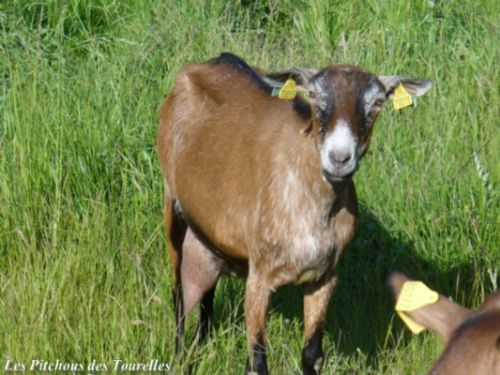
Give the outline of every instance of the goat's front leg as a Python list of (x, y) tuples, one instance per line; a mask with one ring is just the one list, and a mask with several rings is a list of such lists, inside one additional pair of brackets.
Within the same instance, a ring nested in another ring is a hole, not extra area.
[(320, 281), (313, 283), (307, 284), (304, 289), (304, 345), (302, 353), (303, 375), (315, 375), (319, 374), (323, 362), (322, 341), (323, 333), (329, 302), (336, 282), (336, 278), (333, 271), (324, 276)]
[(251, 268), (246, 282), (245, 299), (245, 303), (244, 308), (248, 342), (249, 346), (249, 357), (245, 373), (249, 374), (268, 375), (268, 370), (265, 350), (266, 342), (266, 338), (265, 334), (267, 314), (271, 290), (268, 285), (264, 282), (263, 277), (257, 274)]

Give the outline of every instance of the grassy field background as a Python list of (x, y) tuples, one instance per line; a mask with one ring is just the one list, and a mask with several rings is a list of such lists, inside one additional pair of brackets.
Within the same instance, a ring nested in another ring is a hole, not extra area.
[[(413, 109), (396, 112), (388, 104), (380, 115), (370, 150), (355, 178), (362, 209), (359, 233), (339, 265), (339, 284), (332, 301), (324, 345), (326, 374), (424, 374), (443, 347), (440, 339), (430, 332), (413, 337), (394, 316), (386, 279), (389, 269), (399, 269), (471, 308), (479, 305), (487, 294), (498, 287), (500, 262), (499, 179), (499, 2), (494, 0), (442, 1), (194, 1), (67, 1), (10, 1), (0, 2), (0, 368), (4, 368), (8, 359), (30, 366), (33, 359), (87, 364), (95, 360), (112, 367), (114, 358), (132, 362), (173, 362), (174, 325), (171, 295), (171, 272), (165, 246), (162, 218), (163, 183), (155, 151), (158, 106), (173, 84), (177, 70), (185, 63), (205, 60), (227, 50), (238, 54), (254, 65), (276, 70), (294, 65), (320, 67), (333, 63), (356, 63), (378, 74), (399, 74), (433, 79), (433, 88)], [(247, 353), (242, 312), (243, 280), (225, 279), (217, 289), (215, 334), (205, 346), (191, 350), (187, 360), (197, 374), (241, 374)], [(299, 370), (302, 342), (301, 289), (287, 286), (274, 295), (269, 320), (268, 364), (274, 374), (291, 374)], [(194, 333), (196, 318), (188, 321), (188, 337)]]

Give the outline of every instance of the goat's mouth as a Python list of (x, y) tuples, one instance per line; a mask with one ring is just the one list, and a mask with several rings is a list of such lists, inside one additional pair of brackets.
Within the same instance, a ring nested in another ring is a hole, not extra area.
[(349, 181), (352, 177), (354, 174), (356, 170), (354, 170), (350, 173), (346, 175), (340, 176), (330, 172), (325, 169), (322, 170), (323, 176), (327, 182), (333, 185), (333, 184), (337, 184)]

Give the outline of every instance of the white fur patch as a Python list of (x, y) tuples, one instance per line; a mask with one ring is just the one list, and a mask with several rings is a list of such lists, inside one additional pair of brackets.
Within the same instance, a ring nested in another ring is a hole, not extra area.
[(365, 114), (368, 114), (376, 101), (379, 99), (383, 99), (385, 98), (385, 94), (378, 86), (374, 85), (373, 85), (367, 90), (366, 90), (364, 94), (363, 99), (364, 106), (363, 106)]
[(306, 282), (318, 279), (330, 264), (335, 240), (328, 218), (333, 201), (334, 195), (323, 196), (318, 192), (319, 187), (315, 183), (311, 186), (306, 184), (298, 173), (291, 168), (283, 170), (276, 169), (271, 178), (272, 203), (271, 216), (259, 218), (262, 226), (262, 239), (268, 248), (282, 248), (270, 260), (270, 269), (283, 270), (283, 274), (277, 275), (275, 281), (278, 285), (290, 282)]
[[(333, 153), (335, 158), (338, 160), (343, 160), (349, 157), (351, 158), (348, 164), (342, 167), (342, 170), (349, 170), (351, 166), (351, 163), (356, 163), (355, 159), (357, 144), (356, 140), (351, 130), (349, 122), (341, 118), (336, 124), (333, 131), (327, 135), (321, 148), (320, 152), (322, 167), (329, 172), (333, 173), (337, 172), (336, 167), (330, 159), (330, 153)], [(342, 171), (338, 171), (340, 175)]]

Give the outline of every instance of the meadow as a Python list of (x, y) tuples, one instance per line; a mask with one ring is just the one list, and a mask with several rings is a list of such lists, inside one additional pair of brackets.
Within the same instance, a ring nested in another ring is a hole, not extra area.
[[(384, 75), (398, 74), (433, 79), (433, 87), (427, 95), (419, 99), (416, 108), (395, 111), (389, 103), (380, 114), (369, 151), (355, 177), (362, 212), (358, 234), (338, 266), (339, 282), (332, 300), (324, 343), (324, 374), (425, 374), (444, 345), (433, 332), (412, 336), (395, 315), (386, 280), (389, 270), (399, 269), (468, 307), (477, 307), (488, 293), (498, 288), (500, 279), (499, 56), (500, 2), (492, 0), (438, 1), (338, 1), (334, 0), (126, 1), (111, 0), (25, 1), (0, 1), (0, 369), (13, 362), (29, 367), (33, 360), (85, 364), (100, 362), (112, 368), (115, 358), (132, 363), (154, 360), (174, 364), (174, 324), (171, 294), (171, 271), (166, 250), (162, 212), (163, 182), (156, 153), (157, 111), (183, 63), (205, 60), (227, 50), (239, 54), (251, 64), (273, 71), (292, 66), (322, 67), (334, 63), (352, 63)], [(242, 306), (244, 281), (224, 278), (216, 291), (214, 334), (206, 345), (188, 350), (187, 365), (175, 367), (178, 374), (189, 366), (195, 374), (242, 374), (246, 356), (246, 340)], [(273, 374), (291, 374), (299, 372), (302, 343), (302, 295), (300, 287), (288, 286), (274, 295), (269, 318), (268, 363)], [(188, 320), (188, 338), (195, 333), (196, 317)]]

